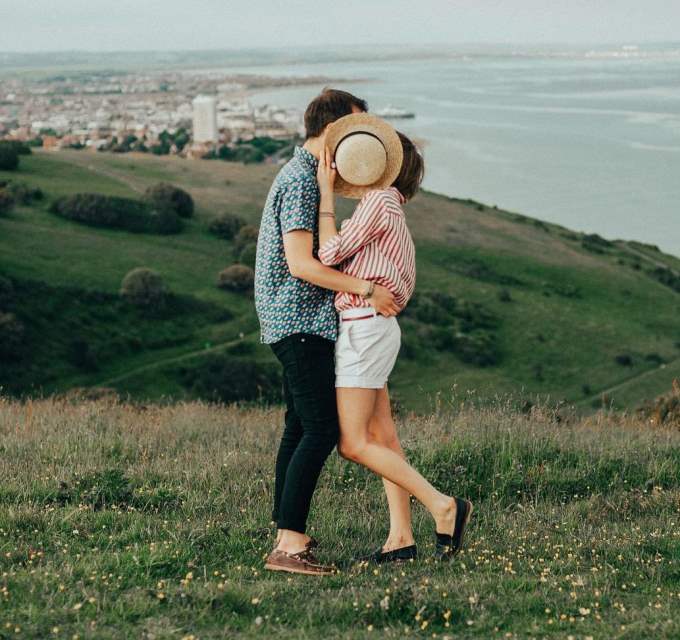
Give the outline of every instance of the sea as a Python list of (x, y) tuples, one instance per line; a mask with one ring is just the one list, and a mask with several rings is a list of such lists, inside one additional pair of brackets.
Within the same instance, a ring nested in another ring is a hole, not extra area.
[[(440, 52), (427, 55), (347, 59), (335, 61), (328, 54), (319, 61), (312, 55), (277, 64), (275, 59), (263, 64), (234, 67), (232, 72), (295, 76), (323, 76), (348, 80), (334, 84), (366, 99), (373, 111), (389, 105), (415, 113), (414, 119), (393, 121), (397, 128), (423, 142), (426, 164), (425, 187), (432, 191), (481, 202), (612, 239), (630, 239), (653, 244), (680, 257), (680, 44), (646, 46), (630, 44), (607, 47), (539, 50), (505, 49), (501, 51)], [(321, 83), (254, 92), (249, 98), (254, 105), (272, 104), (303, 109), (322, 87)]]

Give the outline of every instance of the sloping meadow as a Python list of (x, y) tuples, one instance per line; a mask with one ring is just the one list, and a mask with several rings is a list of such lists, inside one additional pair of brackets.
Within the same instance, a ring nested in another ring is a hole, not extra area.
[(413, 506), (420, 560), (403, 566), (373, 568), (351, 560), (383, 542), (388, 521), (380, 480), (333, 454), (322, 477), (313, 508), (310, 533), (321, 541), (323, 559), (338, 563), (339, 574), (323, 579), (270, 574), (262, 570), (263, 556), (272, 548), (274, 532), (269, 518), (274, 459), (282, 415), (280, 409), (251, 409), (195, 403), (164, 406), (46, 400), (21, 403), (4, 399), (0, 409), (0, 637), (160, 638), (277, 637), (480, 637), (678, 637), (680, 626), (674, 613), (680, 605), (680, 432), (649, 427), (634, 417), (601, 413), (584, 421), (535, 408), (526, 416), (501, 405), (486, 410), (463, 406), (453, 413), (399, 419), (408, 458), (443, 490), (472, 498), (476, 507), (465, 550), (450, 564), (431, 561), (433, 527), (422, 507)]

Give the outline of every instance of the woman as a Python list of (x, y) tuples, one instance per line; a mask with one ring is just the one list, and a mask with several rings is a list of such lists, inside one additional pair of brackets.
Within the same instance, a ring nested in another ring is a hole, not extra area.
[[(464, 531), (472, 513), (472, 505), (469, 501), (451, 497), (440, 492), (406, 462), (392, 417), (387, 385), (387, 379), (395, 363), (400, 346), (400, 330), (397, 319), (376, 314), (366, 297), (338, 292), (334, 301), (339, 314), (339, 333), (336, 345), (336, 389), (340, 428), (339, 452), (342, 456), (365, 466), (383, 477), (390, 513), (390, 531), (385, 544), (369, 558), (379, 563), (416, 558), (417, 551), (412, 532), (409, 495), (415, 496), (428, 510), (435, 520), (437, 541), (436, 554), (439, 559), (449, 559), (461, 549)], [(413, 143), (399, 132), (403, 153), (402, 168), (391, 187), (366, 193), (351, 218), (343, 223), (338, 233), (335, 221), (334, 185), (337, 173), (329, 149), (322, 151), (317, 175), (321, 196), (319, 210), (319, 258), (325, 265), (340, 265), (343, 272), (383, 285), (392, 291), (401, 309), (408, 303), (415, 286), (415, 249), (405, 221), (402, 205), (416, 194), (422, 180), (424, 168), (422, 157)]]

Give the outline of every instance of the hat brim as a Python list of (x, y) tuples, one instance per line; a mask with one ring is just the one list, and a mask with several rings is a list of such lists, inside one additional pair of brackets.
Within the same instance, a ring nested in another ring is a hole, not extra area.
[(333, 156), (337, 147), (342, 140), (353, 133), (368, 133), (379, 139), (385, 149), (386, 155), (386, 165), (383, 174), (374, 182), (368, 185), (354, 185), (344, 180), (339, 173), (336, 177), (334, 190), (337, 194), (347, 198), (360, 199), (369, 191), (377, 189), (383, 189), (391, 186), (399, 174), (403, 160), (403, 148), (398, 135), (394, 128), (382, 119), (367, 113), (355, 113), (343, 117), (330, 124), (327, 129), (326, 138), (326, 144)]

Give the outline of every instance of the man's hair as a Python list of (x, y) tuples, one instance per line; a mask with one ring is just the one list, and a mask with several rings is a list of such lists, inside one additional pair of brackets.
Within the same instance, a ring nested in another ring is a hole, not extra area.
[(397, 132), (402, 144), (403, 152), (403, 160), (400, 172), (392, 186), (396, 187), (406, 200), (412, 199), (418, 191), (424, 176), (424, 159), (417, 147), (410, 139), (401, 132)]
[(307, 139), (320, 136), (323, 132), (327, 125), (344, 116), (352, 113), (352, 108), (356, 107), (365, 113), (369, 108), (365, 101), (348, 92), (326, 87), (320, 94), (309, 103), (304, 115), (304, 122)]

